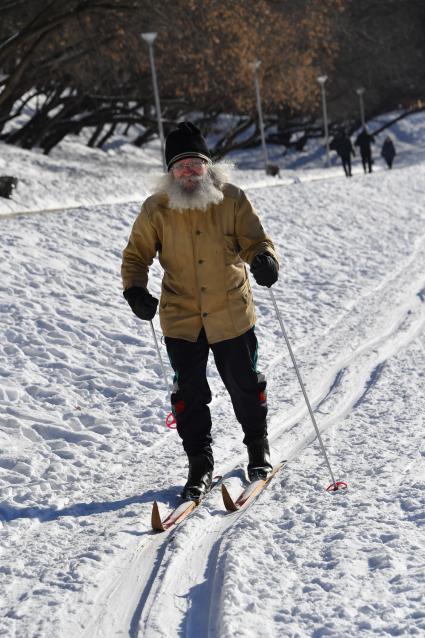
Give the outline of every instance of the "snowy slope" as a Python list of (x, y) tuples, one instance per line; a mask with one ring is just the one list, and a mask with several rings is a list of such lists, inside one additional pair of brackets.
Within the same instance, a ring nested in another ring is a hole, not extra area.
[[(79, 136), (71, 135), (66, 138), (45, 157), (39, 149), (27, 150), (0, 143), (0, 175), (12, 175), (18, 178), (18, 186), (10, 200), (0, 198), (0, 217), (19, 212), (53, 210), (74, 206), (139, 201), (149, 193), (153, 177), (162, 171), (159, 141), (154, 140), (140, 149), (130, 143), (131, 137), (115, 136), (105, 145), (104, 150), (90, 148), (85, 145), (91, 135), (91, 130), (84, 130)], [(323, 178), (324, 156), (323, 140), (309, 140), (303, 152), (289, 151), (280, 145), (269, 145), (268, 152), (270, 160), (281, 168), (280, 178), (265, 177), (264, 172), (258, 169), (263, 163), (261, 146), (248, 152), (244, 151), (231, 153), (225, 160), (233, 162), (242, 170), (237, 177), (242, 186), (259, 186), (292, 183), (300, 179), (307, 181)], [(388, 133), (392, 136), (397, 152), (395, 166), (413, 165), (425, 160), (425, 117), (421, 112), (402, 119), (376, 136), (374, 149), (375, 171), (387, 168), (379, 154), (383, 142)], [(397, 117), (398, 113), (388, 113), (368, 123), (369, 129), (373, 132)], [(331, 165), (326, 171), (326, 177), (340, 176), (342, 170), (336, 154), (331, 152)], [(358, 153), (353, 166), (353, 174), (362, 174), (362, 170)], [(24, 113), (21, 118), (22, 125), (28, 116)], [(138, 131), (133, 127), (133, 135), (137, 136)], [(31, 109), (31, 100), (27, 108)]]
[[(235, 172), (234, 180), (245, 185), (283, 259), (282, 276), (274, 290), (336, 474), (350, 483), (347, 494), (328, 494), (324, 489), (330, 481), (278, 327), (268, 291), (255, 287), (261, 365), (269, 380), (270, 425), (273, 459), (290, 461), (265, 492), (245, 513), (224, 515), (219, 491), (215, 491), (186, 523), (170, 534), (153, 535), (149, 520), (152, 501), (157, 498), (163, 513), (175, 504), (187, 469), (177, 434), (165, 428), (166, 394), (149, 327), (133, 318), (122, 298), (119, 274), (121, 254), (139, 203), (90, 205), (50, 214), (1, 219), (0, 338), (0, 539), (0, 635), (22, 637), (196, 636), (225, 637), (422, 635), (424, 631), (424, 455), (425, 283), (424, 164), (400, 161), (396, 169), (345, 180), (340, 169), (314, 169), (316, 181), (264, 180), (260, 171)], [(224, 475), (233, 495), (242, 487), (245, 456), (241, 433), (212, 362), (209, 371), (213, 396), (215, 470)], [(88, 193), (96, 180), (88, 159), (81, 169), (81, 192)], [(147, 177), (133, 166), (126, 176), (143, 194), (148, 191)], [(160, 293), (160, 266), (152, 268), (151, 292)], [(46, 173), (36, 154), (32, 168), (40, 184)], [(35, 210), (41, 201), (37, 197), (27, 201)]]

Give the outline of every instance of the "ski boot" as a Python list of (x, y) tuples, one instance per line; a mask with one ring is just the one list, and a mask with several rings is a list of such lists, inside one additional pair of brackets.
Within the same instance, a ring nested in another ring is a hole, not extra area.
[(184, 501), (191, 500), (198, 502), (210, 491), (212, 485), (213, 465), (212, 455), (207, 453), (202, 453), (192, 456), (188, 456), (189, 462), (189, 471), (188, 478), (181, 495)]
[(268, 440), (266, 436), (265, 437), (251, 441), (247, 445), (249, 461), (248, 466), (248, 477), (251, 482), (258, 480), (266, 480), (272, 471), (273, 469), (270, 459), (270, 453)]

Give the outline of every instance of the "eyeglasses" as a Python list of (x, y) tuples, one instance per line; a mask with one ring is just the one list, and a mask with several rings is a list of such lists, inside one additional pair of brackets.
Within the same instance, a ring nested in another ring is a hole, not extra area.
[(202, 172), (203, 166), (205, 166), (207, 162), (200, 158), (188, 158), (177, 161), (172, 165), (171, 170), (177, 173), (183, 172), (187, 167), (195, 172)]

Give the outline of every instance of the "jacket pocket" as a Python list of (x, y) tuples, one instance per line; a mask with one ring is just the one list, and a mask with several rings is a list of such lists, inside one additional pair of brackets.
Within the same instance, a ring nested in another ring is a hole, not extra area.
[(159, 308), (164, 309), (168, 305), (175, 303), (177, 303), (179, 297), (178, 293), (177, 293), (167, 286), (162, 283), (162, 287)]
[(231, 235), (224, 235), (224, 249), (225, 265), (232, 265), (238, 263), (242, 261), (239, 255), (240, 247), (235, 236)]
[(228, 291), (227, 296), (229, 310), (235, 330), (239, 333), (249, 329), (255, 322), (255, 312), (251, 288), (248, 278), (240, 287)]

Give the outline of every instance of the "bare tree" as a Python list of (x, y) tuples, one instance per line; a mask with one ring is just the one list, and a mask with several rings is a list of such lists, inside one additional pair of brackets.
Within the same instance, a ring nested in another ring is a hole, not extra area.
[[(246, 139), (248, 128), (256, 121), (252, 63), (259, 57), (263, 103), (267, 128), (277, 125), (278, 131), (269, 132), (269, 140), (300, 148), (309, 135), (320, 134), (314, 119), (320, 112), (319, 88), (315, 77), (327, 73), (331, 119), (356, 123), (357, 112), (354, 88), (361, 84), (367, 88), (367, 104), (370, 112), (404, 103), (409, 106), (424, 95), (425, 48), (421, 26), (425, 20), (424, 0), (231, 0), (142, 0), (5, 0), (0, 11), (0, 139), (29, 148), (36, 145), (48, 152), (67, 135), (89, 129), (88, 144), (102, 146), (122, 125), (138, 145), (145, 143), (156, 131), (148, 51), (140, 36), (143, 31), (158, 31), (155, 49), (165, 130), (190, 111), (200, 112), (199, 122), (206, 131), (212, 128), (218, 115), (224, 112), (235, 114), (235, 125), (217, 141), (216, 154), (223, 154), (238, 146), (258, 143), (258, 130)], [(38, 95), (39, 100), (32, 116), (24, 122), (21, 115)], [(304, 129), (306, 133), (293, 142), (292, 134)]]

